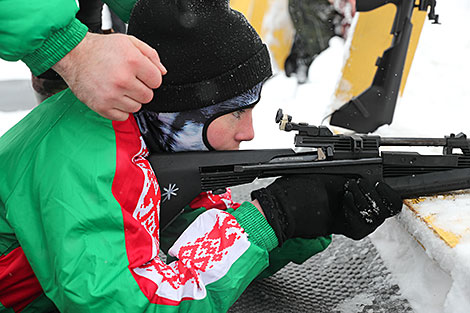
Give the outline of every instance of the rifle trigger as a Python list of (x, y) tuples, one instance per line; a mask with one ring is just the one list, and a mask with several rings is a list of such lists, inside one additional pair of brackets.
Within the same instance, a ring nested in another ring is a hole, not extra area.
[(319, 161), (327, 159), (326, 158), (326, 156), (322, 148), (317, 148), (317, 153), (318, 159)]

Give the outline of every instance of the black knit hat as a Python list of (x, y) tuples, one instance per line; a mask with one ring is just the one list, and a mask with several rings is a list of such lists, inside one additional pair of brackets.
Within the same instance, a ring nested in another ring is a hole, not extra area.
[(272, 75), (269, 53), (256, 32), (241, 13), (229, 8), (229, 0), (139, 0), (134, 7), (129, 23), (128, 33), (142, 40), (157, 50), (162, 63), (168, 70), (160, 87), (154, 90), (154, 99), (148, 104), (144, 105), (144, 109), (159, 112), (179, 112), (209, 106), (234, 97), (248, 90)]

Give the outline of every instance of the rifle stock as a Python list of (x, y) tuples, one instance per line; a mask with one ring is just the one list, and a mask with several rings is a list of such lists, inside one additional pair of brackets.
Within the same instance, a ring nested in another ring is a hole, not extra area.
[[(384, 51), (382, 57), (378, 58), (376, 63), (377, 69), (374, 77), (371, 86), (342, 106), (331, 115), (330, 124), (353, 130), (357, 132), (364, 133), (372, 132), (382, 125), (391, 123), (392, 122), (400, 87), (413, 25), (411, 22), (413, 13), (415, 8), (422, 11), (430, 10), (428, 18), (438, 24), (438, 17), (435, 13), (436, 0), (356, 0), (356, 8), (358, 12), (366, 12), (387, 4), (392, 3), (396, 6), (396, 13), (391, 31), (390, 32), (393, 36), (391, 46)], [(414, 2), (418, 2), (417, 6)]]

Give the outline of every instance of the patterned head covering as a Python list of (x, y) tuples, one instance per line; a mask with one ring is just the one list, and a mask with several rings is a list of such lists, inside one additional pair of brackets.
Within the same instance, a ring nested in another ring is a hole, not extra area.
[(134, 114), (140, 129), (142, 135), (148, 147), (151, 152), (173, 152), (214, 150), (207, 141), (207, 128), (212, 121), (223, 115), (240, 110), (253, 107), (259, 100), (261, 91), (262, 82), (247, 91), (235, 97), (217, 104), (187, 111), (180, 112), (160, 113), (146, 110), (142, 110)]

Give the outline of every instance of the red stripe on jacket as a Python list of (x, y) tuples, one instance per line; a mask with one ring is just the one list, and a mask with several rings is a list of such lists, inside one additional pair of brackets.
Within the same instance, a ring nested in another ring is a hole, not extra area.
[(134, 118), (131, 114), (129, 119), (123, 122), (113, 122), (113, 126), (116, 136), (116, 146), (117, 152), (116, 171), (112, 187), (112, 193), (121, 206), (124, 221), (126, 246), (130, 270), (141, 290), (150, 302), (155, 303), (163, 300), (156, 296), (157, 285), (152, 281), (135, 273), (133, 269), (143, 266), (158, 256), (159, 242), (158, 242), (160, 194), (155, 175), (149, 163), (145, 158), (148, 153)]
[(21, 247), (18, 247), (6, 255), (0, 256), (0, 301), (4, 307), (11, 308), (16, 312), (20, 312), (28, 305), (43, 293), (43, 291)]
[[(159, 244), (159, 216), (161, 195), (155, 174), (146, 158), (148, 153), (134, 118), (131, 114), (129, 119), (123, 122), (112, 122), (116, 137), (116, 169), (112, 187), (112, 194), (120, 205), (123, 216), (124, 230), (129, 268), (141, 291), (151, 303), (178, 306), (182, 301), (194, 299), (183, 295), (178, 299), (171, 299), (157, 294), (158, 287), (170, 288), (170, 292), (184, 287), (189, 280), (199, 280), (199, 272), (206, 270), (195, 266), (188, 266), (187, 262), (201, 261), (192, 254), (178, 261), (171, 266), (166, 264), (158, 258)], [(214, 195), (210, 193), (205, 193), (192, 202), (193, 205), (205, 205), (209, 208), (227, 209), (229, 207), (238, 207), (232, 200), (229, 192), (223, 195)], [(196, 245), (205, 245), (207, 237), (212, 235), (219, 239), (227, 239), (232, 242), (225, 244), (231, 246), (236, 239), (226, 235), (226, 227), (215, 222), (216, 226), (201, 238), (194, 238), (194, 242), (189, 246), (181, 249), (196, 249)], [(213, 251), (210, 256), (214, 258), (223, 258)]]

